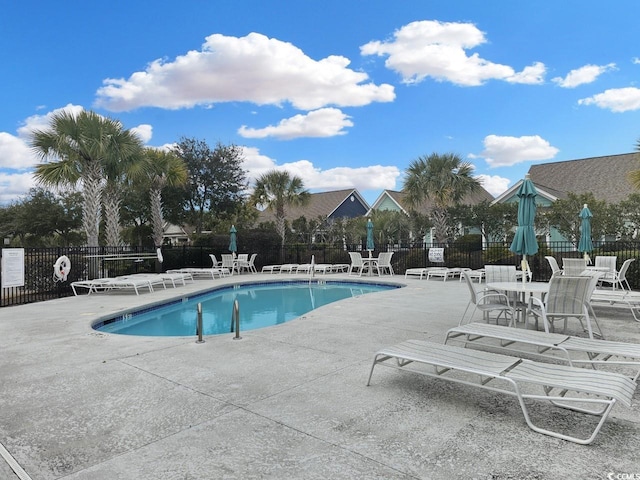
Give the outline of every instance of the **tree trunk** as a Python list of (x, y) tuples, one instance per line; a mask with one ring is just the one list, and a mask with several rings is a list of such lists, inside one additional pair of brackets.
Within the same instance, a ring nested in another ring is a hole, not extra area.
[(83, 179), (83, 216), (82, 223), (87, 239), (87, 245), (92, 247), (99, 246), (99, 227), (101, 200), (103, 185), (98, 175), (94, 172), (89, 172)]
[(161, 190), (155, 188), (150, 190), (151, 221), (152, 223), (154, 247), (158, 248), (161, 247), (163, 243), (163, 226), (164, 222), (163, 218)]
[(448, 230), (447, 214), (445, 209), (434, 208), (432, 212), (432, 219), (434, 226), (434, 235), (436, 243), (441, 244), (447, 243), (449, 237)]
[(120, 234), (120, 207), (121, 201), (118, 189), (117, 187), (108, 185), (105, 189), (104, 201), (105, 219), (105, 238), (107, 246), (121, 246), (122, 242)]

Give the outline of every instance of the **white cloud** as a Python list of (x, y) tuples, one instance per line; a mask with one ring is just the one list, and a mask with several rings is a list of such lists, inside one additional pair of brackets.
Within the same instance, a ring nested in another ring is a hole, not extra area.
[(375, 102), (389, 102), (395, 98), (393, 86), (386, 84), (378, 85), (368, 82), (367, 74), (347, 68), (350, 62), (347, 58), (340, 56), (329, 56), (317, 61), (305, 55), (303, 51), (291, 44), (256, 33), (251, 33), (241, 38), (214, 34), (207, 37), (201, 51), (190, 51), (172, 61), (156, 60), (150, 63), (144, 71), (135, 72), (127, 79), (106, 79), (103, 86), (97, 92), (96, 105), (112, 111), (127, 111), (146, 106), (174, 109), (184, 108), (221, 102), (245, 101), (263, 105), (267, 104), (278, 105), (287, 102), (302, 110), (314, 110), (328, 105), (349, 106), (360, 106)]
[(24, 139), (17, 137), (5, 132), (0, 132), (0, 168), (8, 168), (18, 170), (22, 170), (30, 168), (37, 163), (37, 159)]
[(18, 199), (26, 194), (30, 188), (37, 186), (31, 173), (16, 173), (0, 172), (0, 204), (7, 204)]
[(81, 112), (84, 108), (79, 105), (68, 104), (64, 107), (55, 109), (43, 115), (34, 115), (27, 118), (22, 126), (18, 129), (18, 133), (21, 138), (28, 138), (31, 133), (36, 130), (46, 130), (50, 127), (51, 118), (56, 114), (63, 112), (67, 112), (76, 115)]
[(535, 62), (533, 65), (525, 67), (521, 72), (516, 73), (504, 79), (509, 83), (528, 84), (542, 84), (544, 81), (544, 76), (546, 72), (546, 66), (540, 62)]
[(240, 135), (246, 138), (260, 138), (273, 137), (286, 140), (303, 137), (329, 137), (347, 134), (344, 128), (353, 126), (349, 116), (345, 114), (340, 110), (335, 108), (325, 108), (310, 112), (305, 115), (299, 114), (287, 119), (282, 120), (277, 126), (270, 126), (260, 129), (249, 128), (243, 125), (238, 131)]
[(640, 89), (635, 87), (626, 87), (628, 88), (610, 89), (590, 97), (578, 100), (578, 104), (583, 105), (595, 105), (601, 108), (610, 110), (614, 112), (622, 112), (640, 109)]
[(138, 126), (132, 128), (129, 130), (138, 135), (138, 137), (142, 140), (145, 145), (151, 140), (153, 133), (153, 127), (148, 124), (142, 124)]
[(587, 65), (570, 71), (565, 78), (559, 77), (553, 78), (552, 81), (564, 88), (573, 88), (577, 86), (594, 82), (599, 76), (608, 71), (615, 70), (617, 65), (614, 62), (606, 65)]
[(418, 83), (428, 77), (441, 81), (448, 81), (458, 85), (469, 86), (478, 86), (491, 79), (499, 79), (514, 83), (542, 83), (545, 66), (538, 62), (518, 73), (510, 66), (498, 64), (481, 58), (476, 52), (468, 56), (466, 50), (476, 47), (486, 42), (485, 35), (475, 25), (468, 23), (448, 23), (436, 21), (417, 21), (404, 26), (394, 33), (394, 39), (386, 42), (376, 41), (370, 42), (360, 47), (362, 55), (388, 56), (384, 64), (389, 68), (399, 73), (405, 83)]
[(511, 181), (510, 179), (498, 176), (493, 176), (484, 174), (480, 174), (475, 177), (481, 181), (484, 188), (486, 190), (495, 197), (499, 196), (501, 194), (507, 190)]
[(302, 178), (305, 188), (316, 190), (334, 190), (350, 188), (355, 188), (359, 190), (395, 189), (397, 180), (401, 173), (397, 167), (376, 165), (356, 168), (346, 167), (339, 167), (323, 170), (315, 166), (309, 160), (301, 160), (279, 165), (272, 159), (267, 156), (260, 154), (258, 148), (244, 147), (244, 153), (245, 161), (242, 167), (248, 172), (247, 177), (252, 185), (256, 178), (272, 169), (285, 170)]
[(640, 58), (636, 57), (635, 57), (632, 59), (632, 63), (635, 64), (640, 64)]
[(497, 167), (510, 166), (527, 161), (542, 160), (552, 159), (560, 151), (555, 147), (551, 146), (549, 142), (537, 135), (517, 137), (506, 136), (488, 135), (483, 142), (485, 147), (482, 153), (478, 155), (470, 155), (471, 158), (483, 157), (490, 167)]
[(78, 112), (82, 110), (82, 107), (69, 104), (66, 106), (43, 115), (34, 115), (27, 118), (17, 130), (17, 136), (7, 132), (0, 132), (0, 168), (6, 168), (20, 171), (31, 168), (40, 162), (39, 158), (33, 151), (29, 145), (29, 141), (31, 133), (36, 130), (46, 130), (49, 125), (51, 116), (55, 113), (63, 111)]

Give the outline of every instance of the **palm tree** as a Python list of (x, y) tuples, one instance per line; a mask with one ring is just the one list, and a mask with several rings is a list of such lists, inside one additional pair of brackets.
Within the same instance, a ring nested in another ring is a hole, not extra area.
[(425, 200), (432, 200), (431, 215), (434, 226), (434, 236), (437, 243), (445, 243), (448, 237), (447, 218), (447, 207), (457, 204), (468, 194), (478, 190), (481, 184), (479, 180), (472, 177), (473, 165), (467, 162), (463, 162), (457, 154), (450, 153), (442, 154), (433, 153), (428, 156), (423, 156), (411, 162), (406, 173), (403, 190), (407, 195), (407, 202), (410, 206), (415, 207)]
[(179, 157), (173, 153), (151, 148), (145, 149), (145, 158), (148, 165), (146, 178), (148, 183), (151, 211), (151, 220), (153, 232), (153, 240), (156, 248), (160, 248), (162, 245), (164, 229), (164, 223), (162, 203), (162, 189), (166, 186), (179, 186), (185, 184), (188, 178), (188, 170), (184, 161)]
[(48, 186), (76, 185), (79, 181), (82, 185), (83, 201), (83, 226), (89, 246), (97, 246), (99, 242), (99, 225), (102, 196), (105, 183), (105, 166), (126, 162), (137, 155), (141, 148), (141, 141), (135, 134), (123, 128), (119, 121), (107, 118), (90, 111), (83, 111), (79, 113), (61, 112), (53, 115), (49, 130), (35, 130), (31, 135), (31, 145), (43, 162), (35, 167), (34, 176), (39, 183)]
[(296, 176), (291, 176), (288, 171), (280, 170), (270, 170), (256, 179), (254, 191), (251, 197), (251, 203), (255, 205), (261, 205), (275, 212), (276, 224), (276, 229), (281, 238), (283, 247), (285, 242), (285, 228), (286, 206), (302, 206), (307, 204), (309, 200), (309, 192), (304, 189), (304, 185), (302, 179)]

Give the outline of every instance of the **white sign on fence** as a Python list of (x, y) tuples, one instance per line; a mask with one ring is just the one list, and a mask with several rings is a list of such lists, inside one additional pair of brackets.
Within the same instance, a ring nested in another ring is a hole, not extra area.
[(20, 287), (24, 286), (24, 248), (1, 248), (2, 260), (1, 274), (2, 284), (2, 288), (15, 287)]

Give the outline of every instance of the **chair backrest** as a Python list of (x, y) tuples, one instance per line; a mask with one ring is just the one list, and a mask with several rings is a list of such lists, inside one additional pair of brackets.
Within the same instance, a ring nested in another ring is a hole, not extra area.
[(378, 265), (381, 266), (389, 266), (391, 263), (391, 259), (394, 253), (395, 252), (381, 252), (378, 257)]
[(593, 279), (591, 275), (580, 276), (563, 275), (551, 277), (549, 286), (549, 290), (545, 298), (546, 311), (548, 316), (558, 315), (573, 316), (580, 316), (584, 314), (586, 310), (586, 306), (591, 296)]
[(222, 267), (231, 269), (234, 265), (233, 255), (231, 254), (223, 254), (221, 255), (222, 263)]
[(561, 271), (556, 259), (552, 256), (545, 256), (545, 258), (548, 262), (551, 268), (552, 272), (552, 274), (555, 274)]
[(516, 274), (516, 270), (515, 266), (511, 265), (485, 265), (485, 275), (486, 283), (499, 282), (509, 282), (517, 280)]
[(586, 260), (583, 258), (563, 258), (563, 265), (564, 275), (575, 276), (579, 276), (586, 268)]
[(240, 262), (248, 262), (249, 256), (249, 254), (238, 254), (237, 259)]
[(607, 268), (609, 273), (615, 273), (616, 270), (617, 256), (595, 256), (595, 262), (594, 267)]
[(361, 254), (358, 252), (348, 252), (353, 266), (363, 266)]
[(257, 257), (257, 253), (254, 253), (250, 255), (249, 262), (248, 262), (250, 266), (253, 266), (256, 258)]
[(582, 276), (591, 277), (590, 289), (588, 299), (590, 299), (593, 292), (596, 288), (599, 281), (601, 277), (605, 275), (605, 272), (592, 270), (585, 270), (579, 275)]
[(444, 248), (430, 248), (428, 254), (428, 258), (430, 262), (435, 263), (443, 263), (445, 262), (444, 257)]
[(628, 269), (630, 265), (636, 259), (628, 259), (623, 262), (623, 263), (618, 273), (618, 277), (621, 282), (626, 280), (626, 274)]
[(461, 274), (464, 278), (470, 292), (471, 298), (471, 303), (475, 304), (476, 306), (478, 301), (477, 298), (477, 293), (476, 288), (473, 282), (466, 271), (462, 271)]
[(219, 263), (215, 255), (216, 254), (209, 254), (210, 257), (212, 261), (213, 265), (214, 268), (218, 266), (219, 264)]

